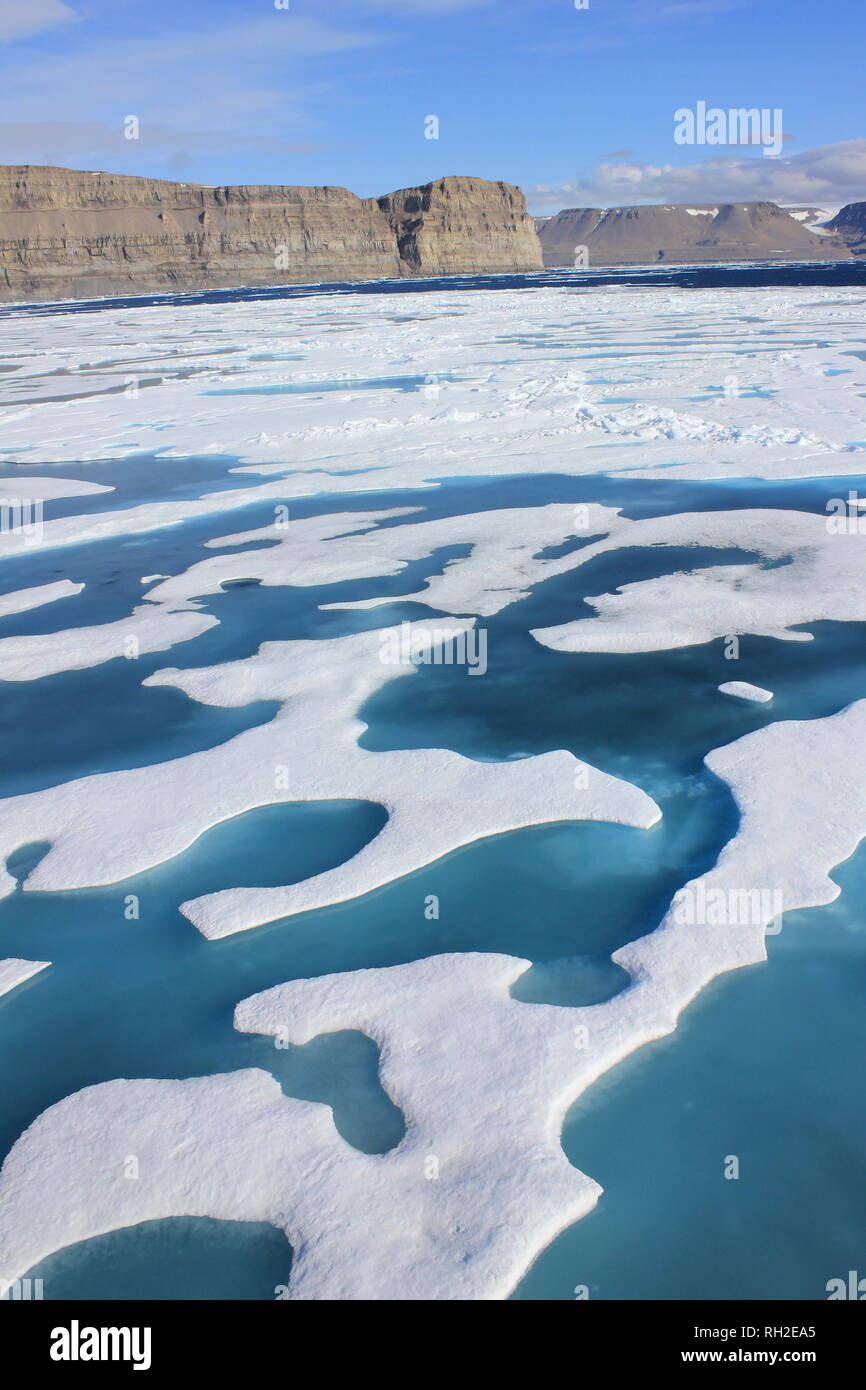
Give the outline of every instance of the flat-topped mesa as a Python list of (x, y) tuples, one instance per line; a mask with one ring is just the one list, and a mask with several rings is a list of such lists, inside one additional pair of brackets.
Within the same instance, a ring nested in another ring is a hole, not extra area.
[(243, 186), (212, 187), (52, 167), (0, 166), (0, 299), (7, 301), (200, 290), (211, 288), (362, 280), (394, 277), (541, 269), (541, 249), (521, 191), (508, 184), (465, 178), (446, 178), (419, 189), (402, 191), (379, 199), (362, 199), (343, 187)]
[(525, 197), (518, 187), (505, 183), (452, 175), (418, 187), (399, 190), (378, 199), (378, 204), (394, 228), (400, 257), (410, 271), (428, 275), (476, 273), (482, 264), (487, 273), (541, 270), (542, 254), (533, 219), (527, 214)]
[(740, 261), (783, 261), (849, 259), (853, 251), (831, 223), (817, 232), (772, 202), (634, 206), (615, 208), (577, 208), (564, 210), (538, 225), (545, 266), (574, 265), (578, 247), (586, 248), (586, 262), (591, 266), (632, 264), (637, 265)]
[(7, 300), (130, 294), (302, 281), (334, 280), (397, 276), (401, 273), (392, 230), (374, 200), (362, 200), (340, 187), (207, 187), (99, 173), (80, 173), (62, 168), (0, 168), (0, 295)]

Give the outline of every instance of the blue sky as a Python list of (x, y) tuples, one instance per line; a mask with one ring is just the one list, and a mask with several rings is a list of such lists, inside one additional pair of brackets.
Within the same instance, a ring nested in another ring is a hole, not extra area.
[[(863, 0), (593, 0), (579, 11), (572, 0), (287, 0), (186, 0), (0, 0), (0, 163), (49, 163), (205, 183), (341, 183), (365, 197), (455, 172), (521, 184), (534, 212), (597, 204), (761, 198), (828, 206), (866, 197), (866, 149), (862, 70)], [(673, 140), (674, 112), (703, 100), (709, 106), (782, 108), (786, 138), (780, 158), (767, 158), (759, 148), (678, 146)], [(137, 115), (139, 139), (124, 138), (124, 120)], [(438, 139), (425, 139), (425, 117), (438, 117)]]

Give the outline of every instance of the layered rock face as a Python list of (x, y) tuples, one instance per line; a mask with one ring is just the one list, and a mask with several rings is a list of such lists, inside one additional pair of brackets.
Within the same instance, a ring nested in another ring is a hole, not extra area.
[(866, 255), (866, 202), (856, 202), (844, 206), (835, 217), (825, 224), (828, 230), (838, 234), (855, 255)]
[(849, 259), (852, 251), (840, 235), (820, 235), (772, 202), (756, 202), (747, 204), (640, 206), (606, 209), (567, 209), (546, 221), (539, 229), (545, 266), (574, 265), (576, 247), (586, 247), (589, 266), (763, 260)]
[(466, 178), (447, 178), (415, 188), (404, 189), (378, 199), (378, 204), (394, 229), (401, 259), (408, 269), (422, 275), (475, 273), (482, 264), (488, 273), (540, 270), (544, 262), (533, 219), (527, 214), (524, 194), (513, 185)]
[(521, 191), (508, 184), (456, 177), (375, 199), (361, 199), (342, 187), (209, 187), (46, 167), (0, 167), (0, 298), (7, 301), (184, 291), (243, 285), (270, 285), (542, 268), (541, 249)]

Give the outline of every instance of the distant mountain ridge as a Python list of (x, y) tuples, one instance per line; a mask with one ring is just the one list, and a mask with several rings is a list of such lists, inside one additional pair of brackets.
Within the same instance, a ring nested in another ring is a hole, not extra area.
[(649, 265), (744, 261), (849, 259), (866, 255), (866, 202), (848, 204), (834, 214), (818, 207), (782, 208), (771, 202), (667, 205), (566, 209), (550, 217), (530, 218), (522, 191), (512, 184), (454, 175), (366, 200), (344, 188), (331, 186), (207, 186), (45, 166), (0, 166), (0, 302), (129, 295), (215, 288), (541, 270), (543, 266), (574, 266), (577, 248), (588, 265)]
[(866, 255), (866, 202), (857, 202), (846, 205), (826, 225), (828, 230), (841, 236), (855, 255)]
[(218, 287), (541, 270), (541, 247), (521, 189), (509, 184), (455, 175), (376, 198), (361, 199), (343, 187), (263, 186), (213, 187), (45, 166), (0, 166), (0, 300), (52, 299), (199, 290)]
[(545, 266), (572, 266), (582, 246), (589, 266), (760, 260), (808, 260), (847, 259), (866, 252), (866, 203), (850, 204), (817, 230), (817, 218), (823, 214), (820, 208), (783, 209), (773, 202), (654, 205), (611, 208), (574, 208), (536, 221)]

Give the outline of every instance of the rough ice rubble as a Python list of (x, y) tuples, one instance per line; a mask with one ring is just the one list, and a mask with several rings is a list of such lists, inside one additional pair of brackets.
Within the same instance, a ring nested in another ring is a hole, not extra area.
[[(246, 731), (222, 745), (161, 764), (92, 776), (0, 801), (0, 860), (25, 843), (48, 839), (52, 847), (27, 878), (22, 891), (70, 889), (116, 882), (179, 854), (211, 826), (257, 807), (281, 802), (351, 798), (378, 802), (390, 816), (380, 833), (352, 859), (330, 871), (285, 888), (226, 891), (183, 906), (203, 934), (216, 937), (288, 914), (342, 901), (404, 875), (473, 840), (523, 826), (565, 819), (601, 819), (650, 827), (661, 815), (653, 800), (638, 788), (580, 762), (565, 750), (503, 763), (478, 763), (447, 750), (427, 749), (370, 753), (356, 744), (364, 727), (356, 712), (374, 691), (393, 678), (416, 673), (415, 665), (395, 666), (380, 661), (383, 640), (400, 629), (386, 628), (329, 640), (264, 643), (256, 657), (200, 670), (156, 672), (145, 684), (175, 686), (207, 704), (240, 705), (259, 700), (279, 700), (282, 706), (273, 720)], [(473, 619), (411, 625), (417, 649), (440, 646), (473, 626)], [(0, 895), (11, 893), (15, 882), (5, 870), (0, 876)]]
[[(268, 1221), (284, 1231), (296, 1250), (289, 1288), (293, 1298), (455, 1299), (505, 1297), (542, 1247), (595, 1204), (600, 1188), (565, 1161), (559, 1138), (564, 1110), (592, 1081), (641, 1044), (672, 1031), (684, 1006), (717, 974), (765, 959), (764, 929), (778, 912), (830, 903), (840, 892), (828, 872), (852, 853), (866, 830), (866, 700), (826, 719), (772, 724), (708, 755), (707, 765), (730, 785), (742, 816), (738, 830), (710, 871), (680, 888), (657, 930), (613, 953), (632, 978), (628, 988), (604, 1004), (574, 1008), (516, 1002), (508, 990), (529, 962), (499, 955), (449, 954), (399, 966), (289, 982), (244, 1001), (236, 1008), (236, 1027), (298, 1044), (337, 1029), (358, 1028), (379, 1045), (381, 1083), (407, 1119), (401, 1144), (385, 1155), (361, 1155), (337, 1135), (328, 1107), (287, 1098), (267, 1073), (251, 1070), (187, 1081), (115, 1081), (81, 1091), (44, 1112), (18, 1141), (0, 1173), (0, 1272), (18, 1277), (58, 1248), (94, 1235), (157, 1217), (184, 1215)], [(749, 889), (762, 889), (748, 911), (702, 920), (694, 905), (714, 897), (733, 904)], [(129, 1151), (140, 1155), (141, 1181), (125, 1181), (122, 1160)]]
[[(537, 288), (530, 294), (490, 289), (483, 295), (445, 291), (432, 312), (429, 295), (401, 295), (399, 316), (389, 296), (372, 297), (357, 311), (327, 292), (287, 305), (281, 301), (185, 307), (182, 329), (163, 305), (134, 310), (141, 338), (130, 346), (126, 310), (108, 309), (92, 316), (47, 313), (37, 321), (7, 316), (3, 333), (26, 374), (38, 363), (84, 372), (95, 355), (114, 376), (140, 375), (153, 363), (170, 357), (178, 371), (195, 370), (185, 379), (167, 377), (132, 400), (121, 393), (76, 402), (71, 432), (69, 405), (47, 402), (0, 411), (0, 426), (8, 456), (38, 463), (113, 458), (144, 449), (170, 456), (223, 452), (252, 467), (293, 475), (292, 496), (370, 486), (419, 486), (436, 477), (529, 472), (587, 473), (612, 466), (645, 471), (662, 462), (683, 476), (797, 476), (862, 471), (862, 458), (848, 446), (863, 436), (854, 386), (864, 367), (845, 350), (861, 346), (859, 291), (799, 289), (725, 292), (621, 287), (579, 296), (565, 288)], [(352, 361), (371, 378), (412, 373), (428, 382), (419, 392), (372, 391), (320, 398), (266, 394), (270, 386), (345, 377), (346, 333), (351, 330)], [(641, 403), (616, 399), (636, 369), (641, 369)], [(261, 385), (263, 395), (212, 394), (237, 383), (240, 371), (244, 386)], [(749, 393), (755, 385), (770, 393), (759, 400)], [(300, 353), (301, 363), (279, 359)]]

